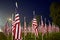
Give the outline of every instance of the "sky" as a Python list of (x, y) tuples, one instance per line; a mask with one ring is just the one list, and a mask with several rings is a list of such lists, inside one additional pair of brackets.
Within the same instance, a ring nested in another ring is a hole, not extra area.
[(45, 17), (47, 20), (51, 20), (51, 17), (49, 17), (50, 11), (50, 6), (52, 2), (60, 2), (60, 0), (0, 0), (0, 27), (5, 25), (6, 21), (9, 19), (7, 18), (11, 18), (12, 12), (14, 15), (15, 11), (16, 6), (15, 8), (15, 2), (18, 2), (18, 13), (20, 14), (21, 22), (22, 24), (23, 22), (23, 18), (25, 15), (26, 19), (27, 23), (28, 23), (32, 20), (33, 16), (33, 11), (35, 11), (35, 15), (42, 15), (44, 19)]

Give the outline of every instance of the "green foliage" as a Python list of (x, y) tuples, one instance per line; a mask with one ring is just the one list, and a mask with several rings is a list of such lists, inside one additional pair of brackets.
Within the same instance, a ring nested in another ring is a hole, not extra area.
[(53, 33), (52, 35), (52, 39), (55, 40), (60, 40), (60, 33)]
[(8, 40), (12, 40), (12, 33), (9, 33), (8, 38), (7, 36)]
[[(38, 34), (38, 36), (35, 36), (34, 34), (31, 33), (27, 33), (27, 35), (26, 36), (24, 36), (24, 33), (22, 33), (22, 37), (23, 39), (22, 40), (35, 40), (36, 37), (36, 40), (42, 40), (42, 36), (41, 33)], [(50, 33), (50, 34), (48, 33), (44, 35), (43, 38), (44, 40), (60, 40), (60, 32), (57, 33)], [(8, 35), (5, 36), (3, 33), (0, 33), (0, 40), (12, 40), (12, 36), (10, 32), (9, 36)], [(7, 36), (7, 37), (6, 37)]]
[(53, 2), (50, 7), (50, 12), (51, 12), (50, 16), (52, 17), (53, 23), (59, 26), (60, 26), (60, 3), (54, 2)]
[[(48, 33), (44, 35), (43, 38), (45, 40), (60, 40), (60, 33), (49, 33), (51, 34)], [(23, 40), (29, 40), (35, 40), (35, 36), (36, 38), (36, 40), (41, 40), (42, 40), (42, 36), (40, 32), (37, 38), (33, 33), (32, 35), (32, 33), (27, 33), (27, 36), (26, 34), (25, 39), (24, 39), (24, 35), (23, 38)]]
[(34, 40), (35, 35), (31, 33), (27, 33), (27, 35), (25, 37), (23, 32), (23, 40)]
[(5, 33), (0, 32), (0, 40), (7, 40), (7, 39), (6, 35), (3, 34)]

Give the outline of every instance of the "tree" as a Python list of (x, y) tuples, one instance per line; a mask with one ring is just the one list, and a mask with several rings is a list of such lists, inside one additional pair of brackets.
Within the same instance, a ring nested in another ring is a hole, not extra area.
[(50, 7), (50, 13), (51, 11), (50, 15), (52, 18), (54, 24), (60, 26), (60, 3), (56, 2), (53, 2)]

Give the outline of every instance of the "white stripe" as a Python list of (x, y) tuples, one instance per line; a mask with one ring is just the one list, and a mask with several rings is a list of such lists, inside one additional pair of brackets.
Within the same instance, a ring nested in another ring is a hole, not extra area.
[(37, 23), (37, 21), (33, 21), (32, 23)]
[(15, 17), (20, 15), (18, 14), (16, 14)]
[(18, 24), (16, 24), (16, 28), (15, 32), (16, 30), (15, 35), (15, 39), (17, 39), (17, 34), (18, 36), (17, 32), (18, 34)]
[(35, 18), (32, 20), (37, 20)]
[(18, 19), (15, 23), (15, 24), (21, 21), (19, 20)]
[(43, 25), (43, 20), (41, 15), (41, 25)]
[(20, 18), (18, 17), (16, 18), (14, 19), (17, 20)]

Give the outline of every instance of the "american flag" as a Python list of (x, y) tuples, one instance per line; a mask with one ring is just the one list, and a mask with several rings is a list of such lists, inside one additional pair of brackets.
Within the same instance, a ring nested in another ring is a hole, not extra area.
[(44, 26), (42, 18), (42, 15), (41, 18), (41, 23), (40, 28), (40, 32), (42, 32), (42, 29)]
[(12, 19), (12, 32), (13, 40), (14, 40), (15, 32), (15, 27), (16, 29), (15, 24), (15, 23)]
[(47, 33), (47, 29), (46, 18), (45, 19), (45, 24), (44, 28), (46, 29), (44, 29), (45, 31), (43, 32)]
[(33, 34), (34, 32), (37, 37), (38, 35), (38, 29), (37, 25), (38, 27), (36, 18), (33, 18), (32, 23), (32, 28)]
[(56, 31), (55, 27), (57, 27), (53, 24), (55, 23), (52, 23), (52, 32), (55, 32)]
[(31, 27), (29, 25), (27, 29), (29, 30), (26, 31), (31, 32)]
[(26, 23), (26, 19), (25, 18), (27, 17), (24, 17), (24, 34), (26, 37), (27, 33)]
[(59, 28), (60, 29), (57, 25), (56, 27), (56, 32), (59, 32)]
[(15, 17), (15, 21), (11, 24), (13, 24), (12, 29), (12, 34), (14, 34), (13, 40), (22, 40), (21, 37), (22, 39), (21, 32), (21, 27), (20, 23), (19, 14), (16, 14)]
[(4, 32), (7, 34), (5, 35), (9, 35), (10, 27), (9, 29), (8, 20), (5, 25)]
[(42, 32), (42, 36), (44, 36), (45, 32), (46, 32), (43, 21), (42, 16), (41, 17), (41, 24), (40, 31)]
[(52, 31), (52, 27), (50, 23), (50, 22), (49, 20), (48, 31), (50, 34)]

